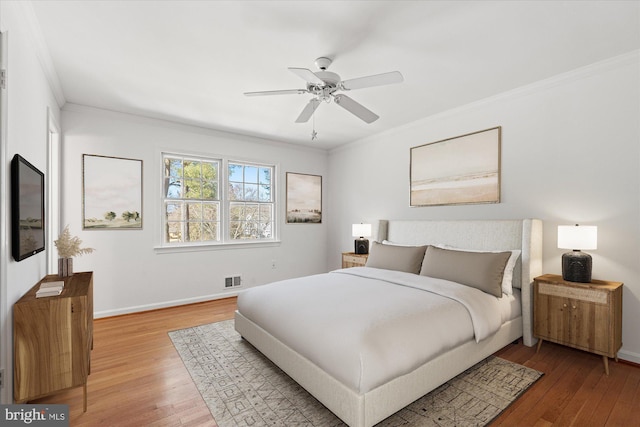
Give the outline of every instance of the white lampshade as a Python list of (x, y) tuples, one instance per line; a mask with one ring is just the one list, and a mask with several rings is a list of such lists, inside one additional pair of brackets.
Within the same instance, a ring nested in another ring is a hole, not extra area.
[(368, 237), (372, 235), (371, 230), (372, 232), (371, 224), (364, 224), (360, 223), (362, 224), (353, 224), (352, 227), (352, 236), (355, 237)]
[(583, 250), (590, 250), (597, 249), (597, 226), (581, 226), (577, 225), (564, 225), (558, 226), (558, 248), (564, 249)]

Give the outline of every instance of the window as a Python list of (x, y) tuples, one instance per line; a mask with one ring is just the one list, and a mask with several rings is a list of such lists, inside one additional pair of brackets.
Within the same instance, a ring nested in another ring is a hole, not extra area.
[(229, 162), (228, 167), (229, 233), (229, 240), (248, 239), (271, 239), (273, 235), (274, 211), (274, 204), (272, 194), (272, 186), (273, 166), (259, 166), (234, 162)]
[[(273, 240), (275, 227), (275, 200), (273, 192), (273, 181), (275, 166), (200, 157), (175, 155), (164, 153), (163, 158), (163, 209), (164, 213), (163, 230), (163, 244), (219, 244), (255, 241)], [(220, 173), (226, 169), (227, 174)]]

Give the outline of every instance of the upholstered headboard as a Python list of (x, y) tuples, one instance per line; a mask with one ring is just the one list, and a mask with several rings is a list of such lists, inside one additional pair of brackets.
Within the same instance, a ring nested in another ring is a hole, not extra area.
[(521, 250), (521, 256), (514, 271), (514, 286), (521, 288), (523, 324), (523, 340), (525, 345), (532, 346), (536, 341), (533, 337), (532, 284), (533, 278), (542, 274), (542, 221), (537, 219), (516, 220), (380, 220), (376, 240), (380, 241), (387, 240), (394, 243), (410, 245), (448, 245), (462, 249), (485, 250)]

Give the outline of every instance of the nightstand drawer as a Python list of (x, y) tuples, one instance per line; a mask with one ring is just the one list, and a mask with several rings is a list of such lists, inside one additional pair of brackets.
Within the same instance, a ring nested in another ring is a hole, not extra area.
[(600, 304), (607, 304), (608, 300), (609, 292), (595, 289), (590, 289), (578, 288), (563, 286), (559, 286), (555, 284), (540, 282), (538, 292), (542, 295), (547, 295), (584, 301), (592, 302)]
[(342, 254), (342, 268), (361, 267), (365, 265), (369, 254), (356, 254), (352, 252), (346, 252)]

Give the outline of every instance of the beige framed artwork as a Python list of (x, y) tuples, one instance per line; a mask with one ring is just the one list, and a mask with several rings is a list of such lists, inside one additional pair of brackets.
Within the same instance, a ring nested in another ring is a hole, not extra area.
[(83, 154), (83, 229), (142, 229), (142, 160), (121, 158), (97, 155)]
[(298, 224), (303, 223), (322, 223), (322, 176), (287, 172), (286, 177), (286, 186), (287, 190), (286, 199), (286, 222)]
[(438, 141), (410, 148), (410, 206), (427, 206), (488, 203), (500, 203), (501, 126)]

